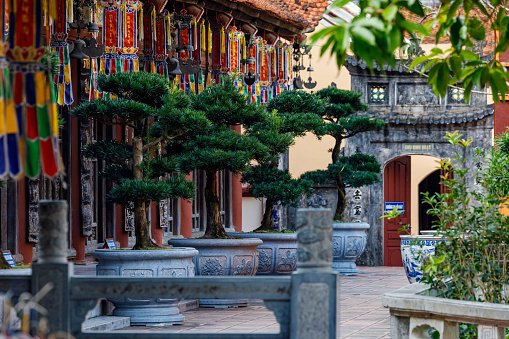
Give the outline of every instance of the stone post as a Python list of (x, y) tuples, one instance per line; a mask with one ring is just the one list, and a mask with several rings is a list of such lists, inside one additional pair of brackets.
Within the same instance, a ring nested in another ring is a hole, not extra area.
[(332, 271), (332, 213), (330, 209), (297, 209), (296, 225), (298, 242), (298, 270), (292, 274), (291, 311), (291, 339), (328, 339), (339, 338), (339, 304), (338, 300), (339, 284), (339, 277), (337, 273)]
[(38, 262), (32, 265), (32, 290), (34, 295), (47, 284), (50, 283), (54, 286), (49, 293), (40, 300), (39, 304), (48, 311), (47, 316), (51, 333), (58, 332), (70, 333), (70, 305), (69, 301), (70, 283), (70, 278), (72, 274), (72, 264), (67, 262), (68, 234), (69, 227), (68, 220), (68, 206), (67, 201), (51, 201), (43, 200), (39, 202), (39, 258)]

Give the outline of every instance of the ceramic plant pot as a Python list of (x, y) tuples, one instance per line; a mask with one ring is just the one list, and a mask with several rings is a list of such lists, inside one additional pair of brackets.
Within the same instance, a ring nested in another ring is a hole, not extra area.
[(429, 235), (400, 235), (401, 243), (401, 250), (403, 265), (408, 279), (410, 283), (418, 282), (422, 279), (423, 275), (421, 267), (428, 256), (435, 254), (435, 248), (438, 241), (443, 241), (443, 238), (439, 236)]
[(228, 234), (232, 236), (237, 236), (245, 238), (258, 238), (262, 240), (263, 244), (258, 246), (258, 269), (256, 275), (290, 275), (297, 267), (297, 233), (248, 233), (237, 232)]
[[(261, 245), (262, 241), (256, 237), (252, 239), (172, 239), (167, 242), (175, 248), (182, 247), (192, 247), (197, 249), (200, 253), (193, 260), (196, 271), (196, 275), (207, 276), (252, 276), (256, 274), (258, 263), (258, 257), (257, 246)], [(200, 307), (211, 307), (222, 308), (243, 306), (247, 306), (249, 300), (245, 299), (200, 299)]]
[(366, 223), (341, 223), (335, 222), (332, 224), (333, 230), (333, 237), (332, 241), (333, 249), (333, 270), (339, 272), (340, 275), (353, 275), (358, 273), (359, 271), (355, 263), (356, 259), (364, 252), (366, 245), (366, 230), (369, 229), (370, 225)]
[[(93, 254), (99, 261), (96, 270), (97, 276), (148, 277), (191, 277), (195, 275), (194, 264), (192, 258), (199, 254), (195, 248), (174, 248), (162, 250), (118, 250), (102, 249), (96, 250)], [(131, 325), (158, 326), (180, 324), (185, 320), (178, 307), (178, 299), (163, 299), (159, 298), (142, 300), (126, 298), (109, 300), (115, 304), (113, 314), (117, 316), (131, 316)]]

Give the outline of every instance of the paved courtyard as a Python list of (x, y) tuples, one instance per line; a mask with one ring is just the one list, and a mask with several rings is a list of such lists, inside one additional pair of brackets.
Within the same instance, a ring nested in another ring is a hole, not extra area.
[[(360, 273), (355, 276), (341, 277), (340, 306), (340, 338), (359, 339), (390, 338), (390, 328), (389, 311), (381, 306), (381, 298), (384, 293), (395, 290), (408, 284), (403, 268), (399, 267), (360, 267)], [(255, 300), (250, 302), (250, 306), (243, 308), (217, 309), (208, 309), (198, 308), (183, 313), (186, 318), (184, 325), (168, 327), (152, 327), (134, 326), (124, 330), (201, 333), (212, 332), (221, 333), (279, 333), (279, 326), (272, 312), (266, 309), (262, 301)], [(77, 274), (85, 274), (94, 269), (96, 265), (91, 265), (84, 267), (76, 267)]]

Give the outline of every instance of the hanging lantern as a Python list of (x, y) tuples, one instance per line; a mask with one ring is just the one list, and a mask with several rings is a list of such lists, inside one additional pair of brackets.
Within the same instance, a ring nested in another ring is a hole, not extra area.
[(169, 14), (167, 10), (165, 10), (158, 14), (156, 18), (155, 27), (155, 34), (156, 38), (154, 42), (154, 51), (155, 68), (157, 73), (164, 75), (168, 78), (168, 66), (166, 60), (168, 57), (166, 46), (167, 36), (166, 38), (167, 30), (166, 24)]
[[(54, 2), (50, 4), (41, 0), (9, 0), (10, 23), (9, 32), (9, 49), (6, 54), (10, 62), (10, 68), (12, 75), (12, 97), (6, 97), (7, 105), (0, 134), (6, 136), (2, 149), (7, 150), (5, 167), (10, 176), (19, 180), (24, 174), (32, 179), (40, 175), (40, 162), (43, 174), (51, 178), (61, 173), (63, 169), (58, 147), (58, 121), (57, 110), (52, 93), (53, 88), (40, 61), (44, 54), (45, 48), (42, 44), (42, 17), (43, 5), (54, 6)], [(56, 8), (44, 8), (54, 19)]]
[(60, 105), (70, 105), (74, 102), (72, 90), (71, 75), (71, 70), (69, 52), (67, 40), (68, 35), (67, 32), (67, 1), (73, 1), (71, 0), (53, 0), (56, 2), (57, 10), (52, 29), (52, 36), (51, 49), (57, 53), (59, 57), (59, 73), (54, 76), (54, 83), (56, 88), (57, 102)]

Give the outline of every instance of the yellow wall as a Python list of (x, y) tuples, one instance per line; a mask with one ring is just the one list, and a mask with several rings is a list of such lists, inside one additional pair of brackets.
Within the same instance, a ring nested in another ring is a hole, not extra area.
[[(289, 149), (289, 169), (293, 177), (297, 177), (305, 172), (320, 169), (326, 169), (331, 162), (331, 154), (327, 151), (334, 146), (334, 138), (327, 136), (323, 137), (321, 141), (317, 139), (314, 135), (309, 134), (304, 137), (297, 138), (294, 145)], [(344, 66), (338, 71), (335, 58), (331, 58), (328, 51), (323, 57), (320, 57), (320, 50), (323, 43), (320, 42), (311, 49), (313, 72), (301, 71), (300, 75), (303, 81), (307, 81), (310, 74), (313, 80), (317, 82), (317, 86), (313, 90), (304, 89), (309, 92), (314, 92), (330, 86), (333, 81), (339, 88), (349, 90), (351, 82), (350, 74)], [(303, 65), (307, 68), (309, 65), (309, 60), (306, 55)], [(323, 29), (324, 25), (317, 25), (316, 31)]]
[(419, 201), (423, 196), (419, 196), (419, 192), (418, 188), (421, 181), (437, 169), (438, 165), (436, 161), (440, 160), (438, 158), (424, 155), (412, 155), (411, 158), (411, 222), (410, 222), (412, 234), (419, 234)]
[(252, 197), (242, 197), (242, 232), (249, 232), (259, 227), (263, 216), (263, 204), (261, 199), (257, 199)]

